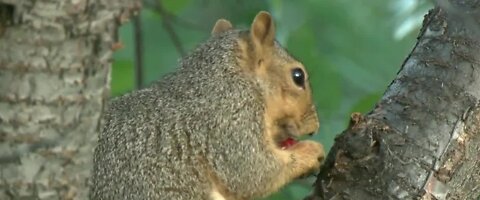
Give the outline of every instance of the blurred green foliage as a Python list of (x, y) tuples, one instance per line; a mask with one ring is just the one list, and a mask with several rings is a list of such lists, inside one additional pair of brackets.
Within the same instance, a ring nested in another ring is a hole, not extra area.
[[(307, 1), (271, 0), (248, 1), (234, 0), (223, 1), (218, 0), (150, 0), (145, 2), (141, 15), (144, 41), (144, 64), (143, 69), (144, 85), (175, 69), (177, 61), (181, 58), (163, 24), (161, 15), (154, 5), (160, 2), (173, 25), (173, 30), (179, 38), (184, 49), (190, 51), (197, 45), (208, 38), (214, 22), (219, 18), (229, 19), (237, 27), (247, 28), (259, 10), (268, 10), (275, 18), (277, 29), (277, 38), (292, 54), (304, 63), (310, 75), (314, 95), (321, 121), (320, 133), (313, 138), (321, 141), (327, 150), (331, 147), (335, 136), (345, 128), (352, 112), (367, 112), (372, 109), (396, 74), (405, 58), (413, 46), (423, 15), (431, 5), (421, 0), (368, 0), (362, 1), (340, 0)], [(120, 40), (126, 47), (115, 53), (112, 74), (112, 96), (118, 95), (134, 89), (134, 45), (132, 24), (126, 24), (120, 28)], [(297, 181), (268, 199), (302, 199), (310, 191), (314, 178)]]

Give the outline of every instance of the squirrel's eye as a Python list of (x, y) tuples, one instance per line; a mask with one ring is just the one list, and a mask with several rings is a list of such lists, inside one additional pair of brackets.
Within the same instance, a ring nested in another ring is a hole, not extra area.
[(300, 87), (304, 87), (305, 85), (305, 75), (304, 71), (300, 68), (294, 68), (292, 71), (292, 77), (295, 84)]

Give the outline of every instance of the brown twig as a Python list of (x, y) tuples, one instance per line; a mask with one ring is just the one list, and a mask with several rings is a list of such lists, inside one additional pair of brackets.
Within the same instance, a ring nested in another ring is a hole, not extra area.
[(159, 1), (153, 1), (155, 2), (153, 6), (156, 11), (161, 15), (162, 19), (162, 24), (164, 28), (169, 35), (175, 47), (180, 55), (182, 56), (186, 55), (185, 51), (180, 41), (180, 40), (173, 27), (172, 21), (172, 17), (171, 16), (164, 8), (161, 0), (157, 0)]
[(140, 12), (138, 15), (133, 17), (134, 32), (135, 50), (135, 62), (134, 66), (135, 70), (135, 87), (136, 89), (140, 89), (142, 87), (143, 83), (143, 45), (143, 41), (142, 28)]

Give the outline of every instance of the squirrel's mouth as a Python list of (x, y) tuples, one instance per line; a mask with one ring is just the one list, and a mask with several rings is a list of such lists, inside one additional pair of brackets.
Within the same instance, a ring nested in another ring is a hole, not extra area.
[[(281, 150), (287, 150), (296, 145), (297, 143), (302, 142), (302, 140), (297, 138), (298, 137), (286, 137), (286, 138), (279, 140), (278, 141), (278, 145)], [(310, 133), (307, 135), (311, 136), (315, 133)]]
[(299, 142), (298, 141), (296, 138), (289, 137), (287, 138), (286, 139), (279, 142), (279, 145), (282, 150), (286, 150), (289, 149), (289, 148)]
[(278, 134), (276, 139), (278, 147), (283, 150), (287, 150), (291, 148), (301, 141), (302, 140), (298, 138), (301, 136), (306, 135), (312, 136), (314, 133), (309, 133), (307, 134), (303, 133), (299, 133), (295, 130), (298, 130), (291, 127), (284, 127), (280, 130), (283, 130)]

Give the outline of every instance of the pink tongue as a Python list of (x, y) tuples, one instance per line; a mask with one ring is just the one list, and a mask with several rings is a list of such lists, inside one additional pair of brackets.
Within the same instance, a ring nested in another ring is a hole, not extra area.
[(281, 142), (280, 144), (281, 148), (286, 149), (297, 143), (297, 141), (295, 139), (291, 138), (287, 138), (287, 139)]

